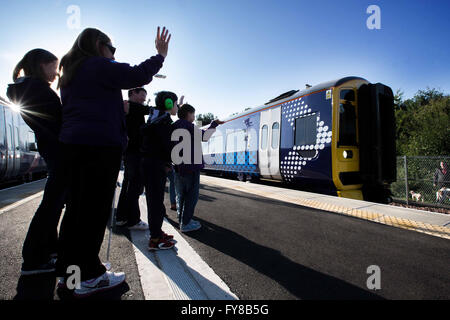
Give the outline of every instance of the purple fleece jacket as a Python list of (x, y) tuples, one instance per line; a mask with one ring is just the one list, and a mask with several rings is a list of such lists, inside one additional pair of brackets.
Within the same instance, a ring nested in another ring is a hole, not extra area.
[(164, 57), (159, 54), (133, 67), (125, 63), (121, 63), (102, 57), (88, 57), (79, 68), (71, 82), (65, 87), (61, 89), (62, 111), (62, 126), (59, 139), (62, 143), (101, 146), (118, 146), (125, 150), (127, 143), (127, 135), (122, 93), (121, 89), (129, 89), (143, 86), (151, 82), (152, 78), (160, 69), (164, 61)]

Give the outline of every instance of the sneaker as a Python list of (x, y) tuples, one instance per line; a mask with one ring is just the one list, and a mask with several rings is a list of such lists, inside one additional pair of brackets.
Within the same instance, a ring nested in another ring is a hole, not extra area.
[(33, 275), (37, 274), (50, 273), (55, 271), (55, 265), (51, 263), (46, 263), (44, 264), (30, 267), (26, 266), (22, 266), (21, 273), (21, 275)]
[(116, 221), (116, 225), (119, 226), (123, 226), (127, 224), (127, 221)]
[(97, 278), (81, 282), (80, 289), (75, 289), (74, 296), (80, 298), (89, 296), (97, 292), (108, 290), (116, 287), (121, 284), (125, 281), (125, 273), (121, 272), (106, 272)]
[(64, 277), (59, 277), (58, 280), (57, 285), (57, 289), (67, 289), (66, 283)]
[(149, 225), (143, 221), (141, 221), (139, 222), (133, 226), (128, 227), (129, 230), (147, 230), (149, 229)]
[(174, 236), (172, 235), (170, 235), (166, 234), (163, 230), (162, 233), (162, 237), (164, 240), (169, 241), (175, 243), (176, 243), (176, 240), (174, 240)]
[(159, 238), (157, 242), (153, 241), (153, 239), (150, 239), (148, 247), (149, 252), (150, 251), (165, 250), (173, 248), (174, 244), (173, 242), (167, 240), (162, 237), (160, 238)]
[(180, 230), (181, 232), (186, 233), (184, 232), (189, 232), (197, 230), (201, 228), (201, 224), (198, 222), (192, 220), (186, 225), (182, 224)]

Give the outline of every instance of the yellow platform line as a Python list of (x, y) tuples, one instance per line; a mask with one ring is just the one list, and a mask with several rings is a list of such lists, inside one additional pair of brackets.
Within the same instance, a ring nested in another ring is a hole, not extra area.
[(228, 180), (220, 181), (208, 181), (206, 182), (212, 184), (222, 187), (229, 188), (264, 197), (276, 200), (308, 207), (321, 210), (345, 215), (382, 224), (423, 233), (442, 238), (450, 239), (450, 228), (442, 226), (425, 223), (393, 216), (388, 216), (383, 214), (361, 209), (357, 209), (320, 202), (315, 200), (296, 198), (276, 192), (257, 190), (245, 184), (232, 186), (231, 186)]

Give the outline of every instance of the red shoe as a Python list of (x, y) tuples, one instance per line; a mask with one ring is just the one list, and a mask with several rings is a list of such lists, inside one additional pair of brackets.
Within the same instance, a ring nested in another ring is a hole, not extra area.
[(163, 239), (167, 241), (175, 241), (174, 238), (174, 237), (175, 236), (171, 235), (166, 234), (163, 230), (162, 233), (162, 237), (161, 235), (162, 239)]
[[(148, 250), (150, 251), (165, 250), (170, 249), (174, 247), (174, 243), (168, 241), (161, 237), (162, 238), (156, 239), (152, 239), (149, 241)], [(158, 240), (156, 241), (153, 240)]]

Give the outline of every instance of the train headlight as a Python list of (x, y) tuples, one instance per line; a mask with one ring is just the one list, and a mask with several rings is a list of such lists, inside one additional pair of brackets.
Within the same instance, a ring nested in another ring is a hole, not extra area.
[(347, 150), (343, 151), (343, 156), (345, 159), (349, 159), (353, 158), (353, 152), (350, 150)]

